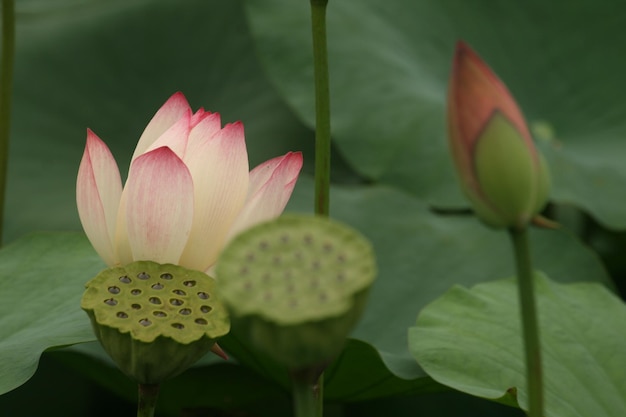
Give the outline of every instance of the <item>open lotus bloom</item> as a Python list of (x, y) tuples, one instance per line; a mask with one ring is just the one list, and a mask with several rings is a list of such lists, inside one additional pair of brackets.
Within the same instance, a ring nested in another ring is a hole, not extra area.
[(240, 231), (252, 225), (278, 216), (283, 210), (293, 190), (302, 165), (302, 153), (291, 153), (269, 160), (249, 172), (243, 125), (239, 122), (222, 127), (219, 114), (206, 112), (202, 108), (193, 114), (183, 94), (177, 92), (161, 108), (146, 127), (138, 143), (132, 159), (127, 181), (123, 187), (117, 164), (105, 143), (89, 130), (77, 180), (77, 203), (80, 220), (89, 239), (97, 252), (109, 266), (125, 265), (138, 260), (177, 264), (190, 269), (205, 271), (212, 267), (225, 243)]
[(459, 42), (455, 54), (449, 88), (448, 109), (449, 142), (462, 188), (480, 219), (492, 227), (523, 227), (537, 215), (547, 201), (550, 184), (549, 173), (545, 161), (535, 147), (522, 113), (507, 88), (471, 48), (463, 42)]

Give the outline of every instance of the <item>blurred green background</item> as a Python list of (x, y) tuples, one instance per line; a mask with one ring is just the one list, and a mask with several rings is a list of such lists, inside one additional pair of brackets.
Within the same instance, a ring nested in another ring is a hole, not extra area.
[[(559, 231), (532, 231), (535, 266), (557, 282), (596, 281), (623, 298), (626, 293), (624, 246), (626, 242), (626, 101), (620, 95), (626, 88), (626, 57), (621, 51), (626, 42), (626, 4), (617, 0), (572, 0), (512, 2), (508, 0), (329, 0), (328, 27), (333, 140), (331, 216), (351, 224), (371, 239), (377, 252), (380, 275), (373, 288), (370, 304), (346, 349), (327, 374), (328, 416), (522, 416), (521, 410), (455, 391), (436, 382), (418, 365), (408, 347), (407, 333), (420, 311), (456, 284), (467, 287), (512, 276), (514, 268), (505, 234), (484, 228), (471, 216), (458, 189), (447, 150), (445, 118), (446, 87), (455, 41), (461, 38), (470, 43), (508, 85), (526, 115), (538, 145), (549, 161), (554, 183), (547, 214), (564, 225)], [(10, 416), (83, 416), (134, 415), (135, 387), (112, 366), (94, 343), (58, 348), (92, 340), (88, 319), (78, 306), (84, 283), (103, 266), (82, 234), (75, 206), (75, 180), (88, 126), (109, 145), (124, 176), (134, 147), (149, 118), (174, 91), (183, 91), (193, 107), (221, 113), (223, 122), (244, 121), (251, 167), (290, 150), (303, 150), (306, 164), (287, 210), (311, 212), (313, 205), (313, 168), (314, 106), (309, 12), (307, 0), (17, 0), (17, 47), (4, 245), (0, 253), (0, 366), (0, 414)], [(291, 414), (285, 372), (267, 359), (241, 346), (234, 336), (223, 341), (233, 359), (224, 364), (210, 358), (163, 387), (159, 413), (164, 416), (278, 416)], [(615, 400), (606, 410), (606, 416), (624, 416), (626, 406), (626, 380), (623, 374), (608, 377), (602, 389)], [(608, 318), (600, 311), (587, 312), (602, 318), (607, 332), (624, 335), (626, 321)], [(626, 343), (618, 340), (599, 356), (598, 368), (610, 366), (601, 359)], [(584, 381), (571, 392), (572, 399), (590, 396)]]

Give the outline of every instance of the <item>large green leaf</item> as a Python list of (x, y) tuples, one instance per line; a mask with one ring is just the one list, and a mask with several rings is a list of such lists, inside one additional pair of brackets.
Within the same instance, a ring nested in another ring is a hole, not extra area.
[[(60, 0), (40, 1), (30, 0), (17, 3), (17, 51), (15, 71), (14, 104), (4, 240), (9, 241), (29, 231), (38, 230), (80, 229), (75, 207), (75, 179), (85, 142), (87, 126), (93, 129), (110, 147), (122, 172), (126, 172), (134, 146), (147, 122), (167, 98), (177, 90), (185, 93), (192, 106), (221, 113), (223, 123), (240, 120), (244, 122), (251, 166), (291, 150), (309, 150), (312, 144), (312, 132), (295, 119), (265, 78), (258, 63), (239, 1), (193, 0), (174, 2), (168, 0), (80, 1)], [(304, 162), (309, 166), (310, 158), (306, 157)]]
[[(290, 410), (289, 391), (283, 389), (247, 367), (240, 366), (231, 358), (227, 362), (210, 353), (199, 361), (195, 366), (176, 377), (163, 383), (159, 398), (158, 411), (165, 415), (178, 416), (183, 408), (187, 410), (206, 408), (254, 410), (258, 416), (276, 415), (274, 407)], [(54, 353), (56, 357), (68, 366), (80, 372), (108, 390), (131, 402), (137, 402), (136, 384), (119, 371), (98, 343), (87, 343)], [(267, 412), (260, 412), (265, 409), (274, 410)]]
[[(626, 152), (626, 102), (618, 92), (626, 89), (626, 57), (615, 52), (626, 40), (626, 33), (623, 29), (626, 4), (608, 0), (573, 0), (512, 2), (504, 0), (387, 0), (344, 0), (329, 2), (327, 14), (333, 124), (336, 143), (354, 169), (371, 179), (395, 185), (425, 198), (434, 205), (462, 205), (446, 146), (445, 106), (447, 82), (455, 41), (462, 37), (475, 48), (508, 85), (540, 137), (546, 140), (545, 152), (554, 176), (553, 200), (579, 205), (605, 224), (617, 228), (626, 228), (626, 211), (621, 209), (625, 200), (626, 172), (623, 156)], [(286, 0), (245, 0), (252, 29), (263, 62), (270, 76), (285, 98), (304, 121), (313, 126), (312, 70), (309, 2)]]
[(25, 382), (35, 372), (40, 355), (46, 349), (93, 340), (94, 336), (87, 316), (80, 308), (80, 299), (84, 289), (84, 283), (105, 267), (83, 236), (76, 233), (47, 233), (27, 236), (0, 250), (0, 394), (10, 391)]
[[(586, 417), (590, 416), (619, 417), (626, 415), (626, 338), (626, 305), (602, 286), (595, 283), (559, 284), (538, 275), (535, 280), (540, 321), (545, 387), (546, 417)], [(409, 340), (412, 352), (425, 370), (438, 381), (455, 389), (477, 396), (496, 399), (517, 389), (517, 398), (522, 408), (527, 409), (527, 395), (518, 301), (515, 281), (510, 279), (477, 285), (471, 289), (456, 286), (424, 309), (418, 317), (416, 326), (410, 329)]]

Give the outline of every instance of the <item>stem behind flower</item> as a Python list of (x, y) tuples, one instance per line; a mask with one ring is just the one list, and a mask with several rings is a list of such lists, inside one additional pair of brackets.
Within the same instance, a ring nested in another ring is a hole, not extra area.
[(330, 157), (331, 134), (330, 129), (330, 108), (329, 77), (326, 32), (326, 6), (329, 0), (311, 0), (312, 28), (314, 64), (315, 92), (316, 134), (315, 161), (315, 213), (324, 216), (329, 216)]
[[(316, 135), (315, 156), (315, 199), (314, 208), (316, 214), (327, 217), (329, 212), (330, 162), (331, 140), (330, 112), (329, 74), (326, 32), (326, 7), (329, 0), (310, 0), (311, 8), (315, 90)], [(316, 386), (316, 396), (312, 397), (318, 405), (314, 408), (318, 411), (311, 416), (323, 417), (323, 397), (324, 377), (323, 373), (319, 376)], [(304, 388), (300, 387), (293, 394), (297, 395)], [(296, 402), (302, 401), (296, 397)]]
[(0, 246), (2, 241), (5, 199), (8, 156), (8, 146), (10, 133), (11, 105), (14, 53), (15, 51), (15, 23), (14, 0), (3, 0), (2, 5), (2, 56), (0, 66)]

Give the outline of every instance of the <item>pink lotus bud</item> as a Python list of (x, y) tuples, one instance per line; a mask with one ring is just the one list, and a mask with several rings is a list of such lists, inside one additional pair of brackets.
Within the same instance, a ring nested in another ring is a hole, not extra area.
[(291, 153), (269, 160), (249, 172), (243, 125), (239, 122), (222, 127), (219, 114), (206, 112), (202, 108), (193, 114), (183, 93), (175, 93), (158, 111), (145, 129), (136, 147), (125, 186), (123, 187), (117, 165), (107, 146), (91, 130), (87, 131), (87, 142), (77, 177), (77, 204), (80, 218), (86, 233), (93, 246), (106, 263), (111, 266), (125, 265), (137, 260), (149, 260), (163, 264), (170, 263), (205, 272), (214, 264), (221, 249), (235, 233), (255, 224), (278, 216), (283, 210), (293, 190), (302, 165), (302, 156), (300, 152)]
[(478, 217), (487, 224), (494, 227), (523, 227), (537, 215), (547, 201), (550, 180), (546, 163), (535, 147), (523, 115), (506, 87), (491, 70), (467, 44), (459, 42), (456, 49), (450, 82), (448, 101), (449, 142), (462, 188), (472, 205)]

